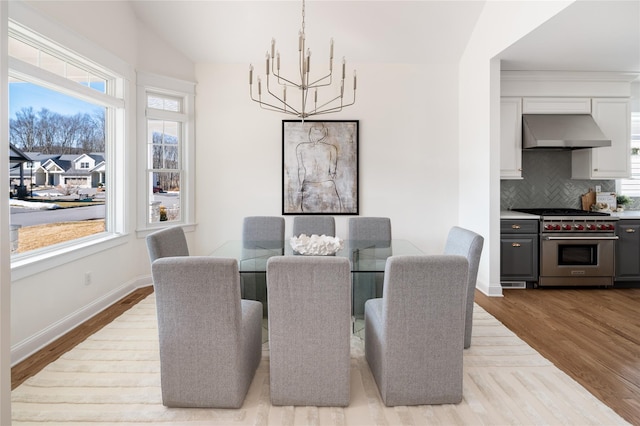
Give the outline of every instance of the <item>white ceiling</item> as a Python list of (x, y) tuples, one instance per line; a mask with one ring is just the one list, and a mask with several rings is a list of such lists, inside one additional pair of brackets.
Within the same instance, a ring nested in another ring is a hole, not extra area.
[[(307, 47), (311, 47), (313, 62), (322, 64), (327, 60), (330, 38), (334, 37), (336, 62), (346, 55), (349, 62), (449, 63), (460, 57), (483, 6), (484, 1), (426, 0), (402, 1), (346, 1), (312, 0), (306, 2), (306, 20)], [(284, 60), (296, 60), (298, 31), (301, 26), (301, 2), (296, 0), (275, 1), (269, 0), (255, 1), (233, 0), (159, 1), (131, 0), (132, 7), (139, 18), (161, 37), (196, 63), (262, 63), (273, 36)], [(503, 69), (518, 70), (623, 71), (640, 73), (640, 0), (579, 0), (503, 52)]]
[(640, 72), (640, 0), (604, 1), (580, 0), (570, 6), (507, 49), (501, 55), (503, 69), (518, 70), (606, 71)]

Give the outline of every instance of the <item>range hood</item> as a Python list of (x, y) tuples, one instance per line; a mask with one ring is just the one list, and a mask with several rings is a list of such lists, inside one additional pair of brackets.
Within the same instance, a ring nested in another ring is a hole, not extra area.
[(596, 123), (592, 116), (588, 114), (523, 114), (522, 118), (523, 126), (523, 149), (581, 149), (611, 146), (611, 139), (606, 137)]

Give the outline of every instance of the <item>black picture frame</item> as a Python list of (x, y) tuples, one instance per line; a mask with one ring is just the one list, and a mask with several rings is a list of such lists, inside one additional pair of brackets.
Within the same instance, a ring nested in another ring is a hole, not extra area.
[(359, 210), (359, 120), (291, 120), (282, 120), (282, 215), (359, 215)]

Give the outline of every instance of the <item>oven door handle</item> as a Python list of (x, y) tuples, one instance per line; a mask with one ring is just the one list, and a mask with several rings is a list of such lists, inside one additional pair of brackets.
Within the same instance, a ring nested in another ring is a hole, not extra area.
[(620, 238), (617, 236), (612, 236), (606, 237), (608, 236), (590, 237), (582, 237), (568, 236), (560, 237), (548, 236), (544, 236), (543, 239), (546, 240), (601, 240), (617, 240)]

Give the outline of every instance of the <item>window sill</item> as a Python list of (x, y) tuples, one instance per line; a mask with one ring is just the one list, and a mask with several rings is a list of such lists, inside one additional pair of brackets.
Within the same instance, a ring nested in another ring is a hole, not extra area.
[(12, 282), (58, 267), (63, 264), (72, 262), (77, 260), (126, 243), (126, 236), (121, 234), (101, 234), (103, 235), (88, 238), (70, 243), (61, 247), (49, 250), (44, 250), (37, 253), (18, 255), (12, 256), (11, 269), (11, 278)]
[(168, 221), (166, 225), (163, 224), (158, 226), (144, 228), (140, 228), (136, 230), (136, 234), (138, 238), (144, 238), (148, 235), (156, 231), (170, 227), (177, 226), (181, 226), (186, 233), (195, 231), (197, 224), (193, 223), (182, 223), (176, 222), (172, 223)]

